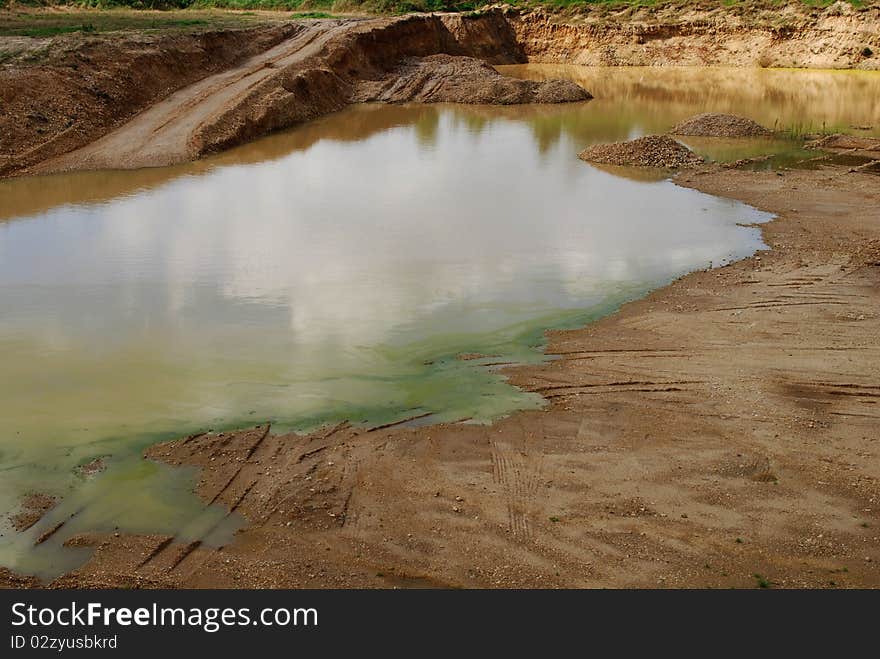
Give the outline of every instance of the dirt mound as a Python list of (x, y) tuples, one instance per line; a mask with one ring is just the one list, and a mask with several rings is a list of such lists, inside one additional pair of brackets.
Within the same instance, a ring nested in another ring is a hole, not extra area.
[(726, 137), (760, 137), (772, 135), (771, 131), (750, 119), (736, 115), (717, 113), (704, 113), (692, 117), (678, 124), (669, 132), (674, 135), (691, 136)]
[(585, 161), (609, 165), (671, 168), (692, 167), (702, 164), (703, 160), (689, 149), (670, 137), (652, 135), (625, 142), (594, 145), (582, 151), (578, 157)]
[(865, 153), (871, 155), (880, 156), (880, 139), (876, 138), (837, 134), (826, 136), (822, 138), (808, 143), (806, 147), (812, 149), (818, 149), (836, 152), (840, 153), (844, 152)]
[(18, 531), (23, 531), (28, 529), (41, 519), (45, 513), (54, 507), (57, 501), (55, 497), (42, 493), (31, 493), (24, 497), (21, 503), (21, 507), (20, 511), (10, 516), (13, 527)]
[(558, 103), (589, 100), (592, 95), (574, 82), (557, 80), (542, 82), (517, 79), (504, 76), (483, 61), (470, 57), (439, 54), (421, 58), (409, 58), (382, 79), (361, 82), (353, 99), (359, 102), (376, 101), (388, 103), (419, 102), (446, 102), (476, 104), (498, 104), (507, 105), (529, 103)]
[(12, 572), (6, 568), (0, 568), (0, 588), (5, 589), (33, 589), (40, 588), (41, 584), (40, 580), (33, 576), (19, 575)]

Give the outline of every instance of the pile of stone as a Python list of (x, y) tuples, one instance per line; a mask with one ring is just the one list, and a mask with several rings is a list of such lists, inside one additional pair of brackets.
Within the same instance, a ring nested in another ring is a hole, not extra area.
[(731, 138), (746, 137), (766, 137), (772, 135), (773, 132), (750, 119), (736, 115), (716, 113), (703, 113), (690, 118), (680, 123), (669, 132), (674, 135), (690, 136), (725, 137)]
[(697, 166), (703, 164), (703, 159), (686, 147), (669, 136), (650, 135), (630, 141), (590, 146), (580, 153), (578, 157), (585, 161), (607, 165), (653, 167), (672, 169)]

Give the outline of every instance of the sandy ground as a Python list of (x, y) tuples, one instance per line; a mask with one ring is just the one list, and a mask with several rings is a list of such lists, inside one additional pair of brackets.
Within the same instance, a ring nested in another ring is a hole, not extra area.
[(84, 147), (35, 167), (33, 173), (79, 169), (100, 169), (163, 166), (190, 160), (198, 156), (194, 149), (193, 138), (199, 128), (242, 100), (258, 84), (274, 74), (276, 70), (315, 55), (332, 35), (351, 26), (348, 21), (317, 21), (310, 25), (305, 25), (295, 34), (274, 47), (220, 73), (213, 75), (180, 90), (146, 110), (118, 129)]
[[(678, 183), (718, 195), (732, 197), (779, 215), (762, 229), (770, 251), (720, 269), (694, 273), (581, 330), (549, 333), (547, 352), (558, 358), (541, 366), (508, 369), (512, 382), (548, 397), (546, 410), (517, 413), (491, 426), (460, 424), (419, 427), (352, 428), (344, 424), (305, 436), (272, 434), (269, 428), (196, 436), (149, 449), (151, 458), (203, 467), (198, 494), (245, 516), (251, 524), (226, 547), (214, 549), (156, 536), (80, 536), (73, 542), (97, 546), (92, 561), (52, 585), (88, 587), (880, 587), (880, 261), (880, 189), (876, 175), (837, 168), (777, 173), (710, 168), (682, 173)], [(7, 574), (6, 586), (34, 585)]]

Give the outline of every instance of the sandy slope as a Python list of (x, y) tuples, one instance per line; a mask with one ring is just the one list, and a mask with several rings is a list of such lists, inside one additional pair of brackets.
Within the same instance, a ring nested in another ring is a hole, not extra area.
[(801, 3), (773, 3), (744, 0), (740, 2), (703, 6), (698, 3), (660, 3), (636, 7), (597, 3), (574, 7), (570, 11), (550, 12), (540, 8), (512, 18), (512, 23), (530, 61), (609, 66), (710, 66), (832, 68), (880, 70), (880, 4), (869, 2), (859, 9), (842, 0), (823, 8)]
[(352, 21), (318, 21), (304, 27), (293, 36), (267, 51), (254, 56), (239, 65), (206, 78), (180, 90), (141, 113), (123, 126), (89, 145), (42, 164), (34, 169), (34, 173), (75, 169), (104, 169), (161, 166), (189, 160), (197, 156), (192, 143), (199, 128), (242, 100), (252, 88), (276, 73), (278, 69), (315, 55), (332, 35), (347, 27)]

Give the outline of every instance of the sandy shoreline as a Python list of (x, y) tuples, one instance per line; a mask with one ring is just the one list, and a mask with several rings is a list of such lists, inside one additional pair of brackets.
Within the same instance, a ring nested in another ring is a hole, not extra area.
[[(722, 268), (690, 274), (582, 330), (550, 332), (547, 352), (560, 358), (541, 365), (508, 369), (513, 384), (548, 397), (547, 409), (517, 413), (490, 426), (452, 425), (358, 429), (344, 424), (305, 436), (275, 435), (267, 428), (192, 437), (148, 449), (150, 458), (202, 467), (198, 495), (244, 515), (251, 525), (220, 550), (158, 536), (78, 536), (71, 541), (98, 549), (91, 561), (51, 585), (68, 587), (738, 587), (880, 587), (880, 432), (880, 381), (880, 193), (875, 175), (832, 168), (808, 171), (752, 172), (713, 167), (681, 174), (676, 182), (711, 194), (735, 198), (779, 216), (762, 228), (769, 251)], [(8, 574), (0, 580), (6, 586), (36, 585)]]

